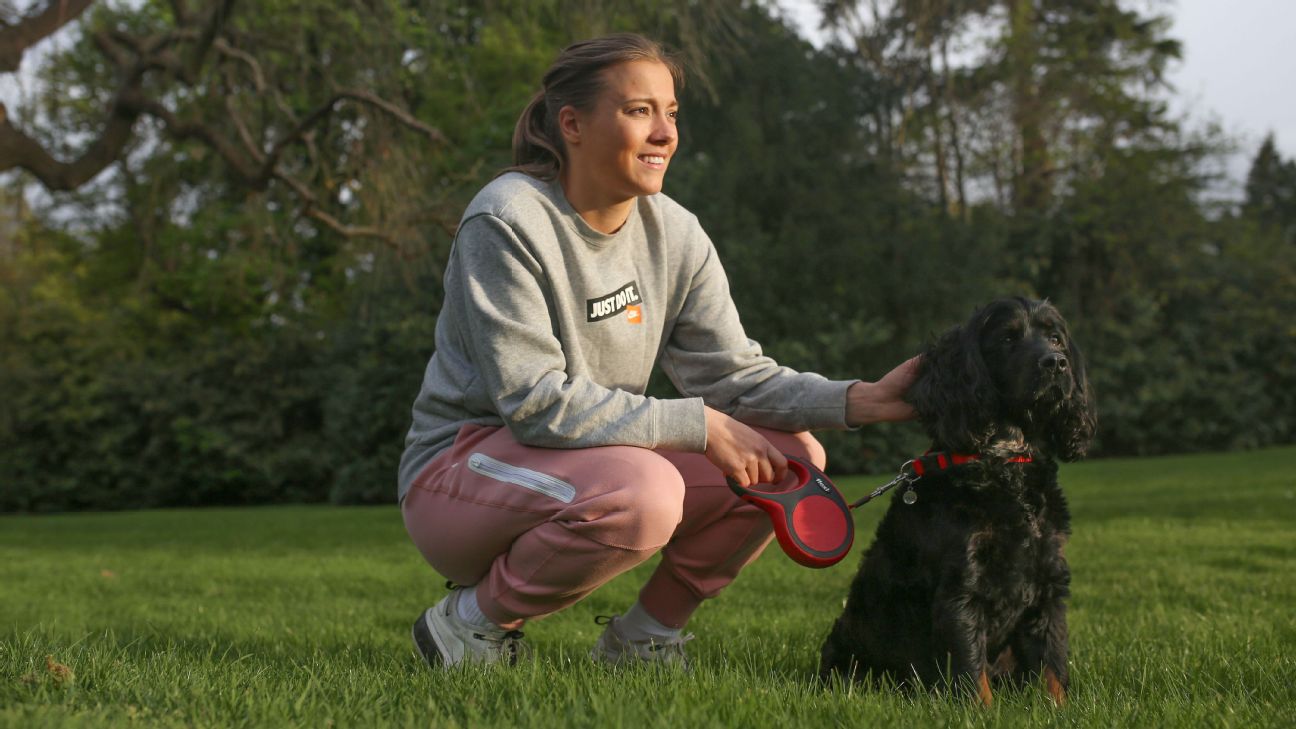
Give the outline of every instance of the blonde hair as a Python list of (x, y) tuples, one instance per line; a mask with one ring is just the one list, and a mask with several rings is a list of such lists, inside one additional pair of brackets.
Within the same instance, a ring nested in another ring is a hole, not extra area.
[(513, 135), (513, 165), (503, 171), (519, 171), (543, 180), (552, 180), (558, 176), (565, 161), (565, 148), (558, 126), (558, 113), (565, 105), (584, 111), (593, 107), (604, 87), (602, 70), (621, 63), (644, 60), (661, 62), (670, 72), (677, 88), (683, 88), (685, 79), (682, 66), (658, 43), (638, 34), (620, 33), (574, 43), (564, 49), (546, 72), (542, 80), (542, 88), (532, 99), (520, 116)]

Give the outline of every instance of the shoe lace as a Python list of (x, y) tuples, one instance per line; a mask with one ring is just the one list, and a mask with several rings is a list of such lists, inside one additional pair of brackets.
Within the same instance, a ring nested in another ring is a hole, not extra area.
[(515, 665), (519, 662), (528, 659), (531, 655), (530, 646), (524, 642), (524, 632), (519, 630), (509, 630), (501, 633), (491, 632), (487, 633), (473, 632), (473, 638), (492, 644), (492, 650), (497, 651), (503, 656), (508, 665)]
[[(684, 650), (684, 645), (696, 638), (692, 632), (682, 635), (668, 638), (658, 637), (630, 640), (623, 638), (618, 638), (622, 643), (640, 649), (644, 649), (651, 654), (658, 654), (664, 658), (668, 656), (677, 659), (687, 667), (689, 663), (687, 655)], [(618, 616), (596, 615), (594, 621), (598, 626), (609, 626)]]
[(647, 649), (651, 652), (665, 651), (682, 657), (687, 657), (683, 649), (684, 645), (693, 640), (696, 636), (692, 633), (688, 633), (677, 637), (661, 639), (661, 638), (649, 639)]
[(694, 639), (694, 634), (689, 633), (672, 638), (656, 638), (640, 641), (631, 641), (642, 649), (646, 649), (647, 655), (640, 654), (639, 660), (662, 665), (672, 665), (677, 666), (687, 673), (692, 671), (692, 663), (683, 646)]

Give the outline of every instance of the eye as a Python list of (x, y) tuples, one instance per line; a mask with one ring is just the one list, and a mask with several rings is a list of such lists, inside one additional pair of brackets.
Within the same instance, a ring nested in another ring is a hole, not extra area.
[(1049, 335), (1048, 340), (1052, 345), (1061, 346), (1063, 340), (1061, 336), (1057, 333), (1053, 333)]
[(634, 115), (647, 115), (649, 111), (648, 107), (636, 107), (629, 110), (628, 109), (628, 113)]
[(673, 120), (678, 120), (679, 116), (679, 110), (674, 110), (667, 113), (668, 117)]

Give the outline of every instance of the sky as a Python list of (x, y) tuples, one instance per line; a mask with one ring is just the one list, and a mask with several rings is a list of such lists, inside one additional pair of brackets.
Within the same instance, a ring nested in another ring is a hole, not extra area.
[[(1170, 35), (1183, 43), (1183, 60), (1171, 70), (1170, 79), (1175, 88), (1171, 109), (1185, 116), (1191, 125), (1218, 122), (1240, 148), (1228, 165), (1229, 175), (1240, 183), (1266, 133), (1273, 132), (1281, 155), (1288, 159), (1296, 158), (1296, 0), (1136, 0), (1126, 5), (1142, 12), (1171, 16)], [(812, 41), (817, 40), (820, 15), (813, 0), (779, 0), (787, 16)]]
[(1195, 114), (1210, 110), (1224, 123), (1226, 130), (1249, 139), (1252, 154), (1268, 131), (1273, 133), (1284, 158), (1296, 157), (1296, 61), (1296, 3), (1291, 0), (1179, 0), (1174, 3), (1172, 34), (1184, 43), (1184, 61), (1172, 78), (1183, 101), (1198, 108), (1182, 106)]

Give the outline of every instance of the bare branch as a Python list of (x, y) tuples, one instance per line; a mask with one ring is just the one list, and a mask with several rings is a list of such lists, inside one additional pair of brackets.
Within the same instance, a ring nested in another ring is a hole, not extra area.
[(298, 122), (294, 129), (273, 145), (262, 166), (267, 173), (277, 167), (279, 160), (286, 149), (302, 137), (317, 123), (332, 113), (335, 106), (340, 100), (340, 96), (335, 95), (313, 111), (304, 119)]
[(49, 36), (82, 14), (94, 0), (50, 0), (42, 12), (29, 16), (17, 24), (0, 29), (0, 72), (16, 72), (20, 67), (23, 56), (27, 49)]
[(285, 149), (304, 137), (308, 131), (323, 119), (333, 113), (336, 104), (343, 99), (353, 99), (372, 105), (386, 112), (406, 126), (421, 132), (435, 143), (444, 143), (446, 139), (442, 132), (423, 123), (395, 105), (369, 92), (358, 90), (345, 90), (336, 93), (297, 124), (295, 128), (276, 143), (264, 161), (263, 167), (268, 170), (276, 166)]
[(167, 71), (182, 79), (184, 71), (173, 51), (173, 46), (197, 36), (191, 29), (177, 29), (168, 33), (154, 35), (142, 40), (118, 31), (98, 31), (90, 35), (91, 40), (100, 51), (111, 60), (114, 65), (123, 70), (123, 86), (136, 86), (146, 72), (154, 70)]
[[(312, 130), (304, 133), (301, 136), (303, 142), (312, 168), (318, 168), (320, 163), (319, 160), (320, 155), (315, 141), (316, 137), (316, 133)], [(287, 119), (295, 119), (296, 116), (294, 112), (288, 105), (279, 90), (275, 88), (273, 94), (274, 101), (276, 106), (284, 115)]]
[(265, 188), (271, 176), (262, 174), (258, 166), (248, 161), (239, 151), (235, 144), (230, 142), (213, 127), (200, 121), (182, 120), (160, 102), (145, 97), (136, 91), (125, 95), (122, 101), (124, 107), (136, 112), (153, 116), (165, 124), (167, 134), (177, 140), (196, 139), (213, 150), (229, 164), (237, 175), (251, 188), (259, 191)]
[[(400, 247), (393, 235), (376, 226), (349, 226), (330, 213), (322, 196), (280, 165), (287, 150), (300, 143), (309, 159), (317, 162), (316, 129), (344, 101), (355, 101), (373, 108), (437, 144), (447, 144), (446, 136), (400, 107), (365, 89), (341, 89), (299, 119), (254, 55), (232, 44), (224, 27), (234, 7), (234, 0), (221, 0), (211, 12), (196, 11), (184, 0), (169, 0), (175, 27), (147, 35), (135, 35), (113, 27), (87, 33), (88, 39), (114, 69), (118, 88), (107, 108), (102, 133), (74, 162), (57, 161), (37, 140), (10, 124), (6, 108), (0, 103), (0, 170), (26, 168), (50, 191), (67, 191), (80, 187), (122, 157), (133, 136), (133, 123), (142, 115), (158, 120), (167, 139), (196, 142), (213, 151), (227, 166), (231, 175), (250, 190), (264, 191), (274, 183), (283, 184), (300, 203), (302, 215), (347, 238), (375, 238), (394, 248)], [(224, 100), (226, 115), (217, 120), (192, 117), (172, 106), (170, 91), (157, 91), (153, 88), (197, 90), (198, 78), (211, 51), (248, 68), (257, 94), (271, 93), (277, 117), (256, 123), (240, 112), (237, 93), (227, 93)], [(62, 18), (50, 10), (11, 28), (0, 28), (0, 53), (24, 31), (34, 32), (38, 19)], [(92, 0), (61, 0), (57, 5), (70, 15), (59, 22), (60, 26), (82, 12)], [(260, 128), (286, 130), (268, 149), (253, 131)], [(11, 44), (20, 59), (23, 45)]]
[(170, 6), (177, 25), (188, 25), (191, 21), (191, 16), (188, 6), (181, 0), (170, 0)]
[(305, 208), (309, 208), (314, 207), (317, 203), (317, 198), (314, 193), (301, 182), (281, 170), (276, 170), (274, 174), (277, 178), (283, 182), (291, 189), (305, 202)]
[(227, 19), (233, 14), (234, 0), (223, 0), (219, 6), (213, 9), (202, 31), (199, 41), (193, 49), (187, 65), (187, 79), (192, 79), (197, 77), (199, 71), (206, 62), (207, 53)]
[(97, 32), (90, 35), (91, 40), (99, 51), (104, 54), (113, 65), (122, 68), (129, 66), (131, 62), (130, 56), (125, 49), (121, 48), (118, 42), (107, 33)]
[(316, 207), (309, 207), (304, 211), (306, 216), (319, 221), (346, 238), (371, 238), (379, 240), (393, 248), (399, 248), (396, 240), (388, 233), (380, 228), (372, 227), (348, 226), (341, 223), (334, 217)]
[(337, 92), (338, 98), (348, 98), (366, 103), (381, 109), (409, 128), (422, 133), (435, 143), (444, 144), (447, 140), (442, 132), (419, 121), (407, 112), (393, 104), (367, 91), (352, 89), (344, 89)]
[(374, 238), (395, 249), (399, 248), (397, 241), (388, 233), (380, 228), (369, 226), (349, 226), (342, 223), (336, 218), (317, 206), (317, 198), (303, 183), (280, 170), (276, 170), (273, 175), (294, 191), (305, 203), (302, 209), (302, 215), (318, 221), (343, 236), (349, 238)]
[(136, 116), (120, 110), (114, 110), (99, 138), (89, 145), (79, 158), (71, 162), (62, 162), (52, 157), (39, 143), (9, 123), (4, 105), (0, 104), (0, 171), (16, 168), (28, 169), (47, 189), (54, 191), (67, 191), (74, 190), (95, 177), (118, 158), (129, 141)]
[(256, 162), (264, 163), (265, 157), (263, 152), (257, 145), (238, 110), (233, 96), (226, 96), (225, 101), (225, 106), (229, 117), (234, 124), (237, 132), (246, 149)]
[(213, 48), (223, 55), (242, 61), (252, 69), (254, 85), (258, 93), (265, 93), (266, 85), (261, 67), (258, 61), (251, 54), (231, 46), (224, 38), (218, 38), (212, 43)]

